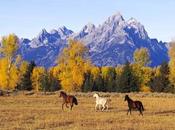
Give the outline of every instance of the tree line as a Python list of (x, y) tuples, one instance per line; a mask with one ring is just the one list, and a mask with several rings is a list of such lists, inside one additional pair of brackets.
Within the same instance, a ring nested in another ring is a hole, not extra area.
[(35, 61), (28, 62), (23, 60), (21, 56), (17, 53), (19, 48), (19, 40), (17, 36), (13, 34), (7, 36), (2, 38), (0, 50), (0, 89), (11, 90), (17, 89), (20, 90), (49, 91), (53, 91), (63, 89), (66, 91), (80, 91), (87, 92), (92, 91), (115, 92), (170, 92), (175, 93), (175, 43), (172, 42), (169, 51), (169, 56), (170, 60), (169, 63), (165, 62), (158, 66), (153, 68), (149, 67), (150, 62), (150, 58), (149, 51), (145, 48), (140, 48), (135, 51), (133, 55), (133, 63), (126, 62), (124, 65), (120, 65), (115, 67), (106, 66), (100, 67), (93, 65), (88, 57), (89, 52), (87, 47), (79, 41), (74, 40), (70, 40), (68, 46), (65, 48), (63, 50), (57, 61), (57, 65), (48, 69), (40, 66), (36, 66)]

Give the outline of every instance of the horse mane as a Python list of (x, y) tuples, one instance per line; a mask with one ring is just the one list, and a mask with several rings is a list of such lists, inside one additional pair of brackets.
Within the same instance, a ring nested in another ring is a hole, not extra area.
[(98, 95), (99, 98), (101, 96), (97, 93), (94, 94)]
[(134, 101), (127, 95), (125, 95), (125, 98), (127, 98), (127, 100)]
[(62, 91), (60, 93), (66, 96), (67, 96), (66, 92)]

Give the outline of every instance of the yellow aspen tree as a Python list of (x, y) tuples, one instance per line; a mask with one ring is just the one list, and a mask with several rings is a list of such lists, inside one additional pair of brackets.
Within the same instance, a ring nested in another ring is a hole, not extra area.
[(33, 70), (32, 77), (31, 75), (32, 86), (34, 90), (38, 92), (38, 91), (42, 90), (43, 86), (43, 79), (44, 77), (42, 76), (45, 76), (47, 72), (46, 71), (44, 67), (35, 67)]
[(170, 69), (170, 73), (169, 77), (170, 81), (173, 86), (174, 91), (175, 93), (175, 41), (174, 41), (170, 43), (169, 55), (170, 59), (169, 65)]
[(17, 36), (13, 34), (11, 34), (6, 37), (3, 37), (1, 43), (2, 43), (2, 47), (0, 48), (0, 52), (2, 56), (1, 61), (1, 62), (3, 61), (4, 63), (1, 63), (1, 69), (0, 71), (2, 72), (1, 79), (2, 80), (4, 81), (1, 81), (3, 85), (0, 87), (3, 87), (5, 89), (14, 89), (16, 87), (18, 80), (18, 70), (17, 65), (18, 59), (16, 54), (18, 47), (18, 41), (19, 43)]
[[(21, 81), (24, 75), (27, 71), (29, 65), (27, 61), (22, 61), (19, 67), (19, 76), (20, 80), (19, 83), (21, 83)], [(30, 79), (29, 78), (29, 80), (30, 80)]]
[(150, 62), (150, 58), (149, 53), (147, 48), (139, 48), (141, 49), (136, 49), (133, 56), (134, 60), (134, 62), (142, 66), (147, 66)]
[(68, 45), (69, 46), (65, 48), (62, 53), (58, 60), (59, 75), (58, 76), (61, 83), (62, 88), (67, 91), (80, 91), (84, 81), (84, 75), (88, 70), (90, 67), (90, 63), (88, 59), (86, 59), (85, 55), (86, 55), (88, 50), (87, 49), (81, 42), (74, 40), (70, 40)]
[(100, 71), (99, 67), (92, 67), (91, 69), (91, 73), (93, 77), (93, 80), (95, 80), (99, 77), (100, 77), (101, 72)]
[(132, 69), (135, 76), (138, 77), (138, 84), (140, 91), (144, 91), (147, 92), (151, 91), (150, 87), (148, 85), (149, 80), (150, 82), (151, 76), (151, 69), (149, 67), (145, 67), (150, 63), (150, 58), (149, 53), (147, 48), (139, 48), (141, 49), (136, 49), (133, 56), (135, 57), (133, 57), (134, 59), (134, 64), (132, 64)]

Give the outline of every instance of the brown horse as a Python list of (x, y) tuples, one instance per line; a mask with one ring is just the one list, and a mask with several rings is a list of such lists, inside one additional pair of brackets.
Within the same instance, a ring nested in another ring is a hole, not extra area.
[(64, 97), (63, 98), (62, 110), (65, 110), (63, 108), (65, 103), (67, 108), (68, 108), (67, 104), (69, 103), (70, 104), (70, 108), (72, 111), (73, 104), (78, 105), (78, 102), (75, 96), (69, 95), (68, 96), (65, 92), (61, 91), (60, 93), (60, 97)]
[(141, 101), (134, 101), (130, 98), (129, 97), (128, 95), (125, 95), (125, 101), (129, 102), (128, 103), (128, 107), (129, 107), (127, 114), (127, 116), (129, 111), (131, 116), (131, 109), (134, 109), (139, 110), (140, 114), (143, 116), (142, 110), (143, 112), (144, 110), (144, 109), (143, 105)]

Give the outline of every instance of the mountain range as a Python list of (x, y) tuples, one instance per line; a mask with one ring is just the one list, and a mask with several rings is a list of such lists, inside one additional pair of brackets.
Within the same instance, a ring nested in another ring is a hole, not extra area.
[(100, 25), (96, 27), (95, 25), (90, 23), (84, 26), (81, 31), (77, 32), (73, 32), (72, 30), (68, 29), (64, 26), (57, 29), (54, 29), (49, 32), (47, 32), (44, 28), (37, 36), (31, 40), (24, 38), (20, 39), (20, 47), (19, 52), (25, 60), (30, 61), (34, 61), (37, 65), (46, 67), (47, 68), (56, 65), (56, 60), (58, 59), (59, 55), (65, 47), (69, 44), (68, 41), (69, 38), (79, 40), (89, 48), (89, 56), (92, 61), (92, 63), (98, 66), (115, 66), (120, 64), (124, 64), (126, 61), (133, 62), (133, 55), (134, 51), (138, 48), (144, 47), (148, 49), (150, 55), (151, 61), (150, 66), (155, 66), (160, 65), (164, 61), (169, 61), (168, 54), (168, 48), (166, 42), (159, 41), (155, 38), (150, 38), (143, 25), (134, 18), (130, 18), (129, 20), (125, 20), (120, 13), (116, 13), (108, 18), (105, 22)]

